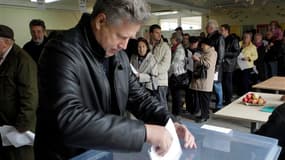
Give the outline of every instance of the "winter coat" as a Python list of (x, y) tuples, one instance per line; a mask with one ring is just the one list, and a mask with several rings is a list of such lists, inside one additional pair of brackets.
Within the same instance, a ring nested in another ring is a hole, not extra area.
[(217, 56), (217, 54), (213, 46), (206, 52), (202, 52), (200, 59), (200, 61), (198, 61), (194, 62), (194, 71), (201, 65), (202, 65), (206, 66), (207, 70), (207, 78), (205, 79), (197, 79), (193, 77), (191, 83), (190, 82), (190, 87), (192, 90), (208, 92), (212, 92), (214, 79), (215, 71), (215, 67)]

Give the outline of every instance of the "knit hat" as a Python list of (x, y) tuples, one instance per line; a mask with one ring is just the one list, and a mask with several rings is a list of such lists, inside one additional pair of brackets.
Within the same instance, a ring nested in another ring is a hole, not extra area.
[(0, 24), (0, 37), (8, 38), (14, 40), (14, 35), (13, 31), (10, 27), (3, 25)]
[(214, 45), (211, 40), (207, 38), (203, 38), (200, 43), (202, 44), (206, 44), (212, 47), (214, 46)]

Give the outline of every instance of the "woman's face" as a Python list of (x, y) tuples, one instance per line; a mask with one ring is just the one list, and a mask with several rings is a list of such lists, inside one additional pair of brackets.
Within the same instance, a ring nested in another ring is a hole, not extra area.
[(138, 52), (140, 56), (145, 56), (147, 53), (147, 46), (144, 42), (140, 41), (138, 44)]
[(177, 40), (176, 42), (175, 38), (171, 38), (171, 43), (173, 46), (177, 44)]
[(262, 35), (258, 35), (256, 34), (254, 38), (255, 43), (259, 43), (262, 42)]
[(201, 46), (202, 50), (204, 53), (208, 51), (210, 47), (209, 45), (202, 43)]
[(244, 34), (243, 41), (243, 42), (247, 44), (251, 42), (251, 35), (249, 34)]

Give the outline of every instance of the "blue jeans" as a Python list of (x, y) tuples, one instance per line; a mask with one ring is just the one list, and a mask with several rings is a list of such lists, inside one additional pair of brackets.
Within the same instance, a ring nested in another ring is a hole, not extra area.
[(223, 94), (222, 83), (220, 82), (214, 82), (214, 85), (213, 86), (216, 97), (216, 108), (221, 109), (223, 106)]
[(161, 105), (165, 106), (168, 111), (167, 98), (168, 86), (158, 86), (158, 87), (157, 91), (153, 92), (155, 93), (155, 98), (156, 96), (159, 101), (160, 101)]

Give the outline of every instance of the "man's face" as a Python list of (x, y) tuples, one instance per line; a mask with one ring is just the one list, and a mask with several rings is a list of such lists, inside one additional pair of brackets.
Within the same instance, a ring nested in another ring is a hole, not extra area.
[(223, 37), (227, 37), (228, 33), (228, 31), (223, 27), (221, 27), (220, 32), (223, 36)]
[(189, 43), (189, 36), (188, 35), (184, 35), (183, 38), (183, 45), (189, 45), (190, 41)]
[(44, 28), (41, 26), (32, 26), (30, 32), (31, 32), (32, 40), (37, 43), (41, 43), (42, 42), (44, 38), (45, 32)]
[(129, 39), (135, 37), (135, 36), (139, 29), (141, 25), (135, 23), (131, 23), (125, 20), (122, 20), (121, 23), (115, 24), (111, 24), (107, 23), (105, 14), (101, 13), (95, 19), (95, 24), (91, 24), (94, 31), (95, 29), (95, 37), (98, 42), (105, 51), (105, 57), (109, 57), (114, 55), (119, 52), (119, 51), (127, 48), (127, 46)]
[(198, 48), (199, 42), (198, 41), (196, 42), (190, 43), (190, 49), (194, 49)]
[(257, 33), (254, 38), (255, 43), (260, 43), (262, 40), (262, 36), (261, 35), (257, 35)]
[(214, 30), (212, 26), (208, 25), (206, 27), (206, 32), (209, 34), (213, 32), (214, 32)]
[(154, 29), (153, 32), (150, 32), (150, 36), (153, 41), (160, 41), (161, 39), (161, 30), (159, 29)]
[(8, 40), (5, 38), (0, 37), (0, 57), (2, 57), (7, 50), (8, 48)]

